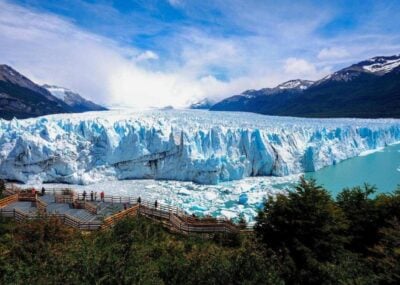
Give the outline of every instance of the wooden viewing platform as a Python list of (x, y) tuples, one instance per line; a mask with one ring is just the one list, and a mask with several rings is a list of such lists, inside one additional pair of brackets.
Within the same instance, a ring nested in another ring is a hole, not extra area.
[(117, 222), (125, 217), (140, 215), (160, 222), (171, 231), (183, 234), (210, 233), (235, 233), (240, 231), (239, 227), (230, 221), (210, 217), (204, 218), (199, 218), (191, 216), (178, 208), (158, 203), (156, 208), (156, 203), (140, 199), (138, 203), (139, 197), (105, 196), (101, 201), (99, 198), (91, 200), (70, 189), (66, 189), (46, 188), (44, 196), (33, 189), (24, 190), (9, 184), (5, 192), (7, 196), (0, 200), (0, 215), (7, 217), (11, 217), (18, 221), (38, 219), (43, 219), (47, 217), (58, 217), (64, 224), (80, 230), (96, 230), (105, 229), (113, 226)]

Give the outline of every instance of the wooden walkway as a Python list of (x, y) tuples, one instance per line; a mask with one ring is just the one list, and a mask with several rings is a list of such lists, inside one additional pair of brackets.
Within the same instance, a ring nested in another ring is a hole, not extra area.
[(106, 196), (101, 200), (98, 199), (89, 201), (85, 200), (83, 196), (70, 189), (46, 189), (46, 194), (41, 196), (37, 191), (27, 190), (23, 190), (11, 185), (6, 190), (7, 196), (0, 200), (0, 215), (7, 217), (11, 217), (18, 221), (41, 219), (52, 216), (58, 218), (65, 224), (80, 230), (94, 230), (105, 229), (111, 227), (120, 220), (126, 217), (139, 215), (160, 222), (171, 231), (187, 235), (192, 234), (233, 233), (239, 232), (239, 227), (228, 220), (224, 220), (212, 218), (199, 218), (188, 215), (183, 211), (177, 208), (157, 203), (157, 206), (152, 202), (140, 199), (140, 204), (138, 198), (117, 196)]

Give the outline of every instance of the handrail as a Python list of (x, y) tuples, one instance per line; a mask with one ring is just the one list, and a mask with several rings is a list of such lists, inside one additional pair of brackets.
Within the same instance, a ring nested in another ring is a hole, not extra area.
[(76, 204), (80, 207), (86, 210), (92, 214), (97, 215), (98, 208), (97, 207), (97, 206), (87, 201), (79, 200), (75, 200), (74, 202), (75, 206)]
[(18, 200), (21, 201), (26, 201), (35, 202), (37, 197), (37, 194), (35, 193), (23, 192), (19, 192), (18, 195)]
[(2, 208), (14, 202), (18, 201), (18, 194), (13, 194), (13, 195), (6, 197), (0, 200), (0, 208)]
[(111, 216), (104, 219), (103, 222), (102, 228), (106, 228), (111, 226), (113, 225), (120, 220), (128, 216), (136, 216), (138, 212), (139, 208), (139, 205), (137, 204), (125, 210), (119, 212)]
[(43, 214), (47, 212), (46, 211), (48, 204), (40, 198), (38, 196), (36, 199), (36, 206), (38, 209), (39, 213)]

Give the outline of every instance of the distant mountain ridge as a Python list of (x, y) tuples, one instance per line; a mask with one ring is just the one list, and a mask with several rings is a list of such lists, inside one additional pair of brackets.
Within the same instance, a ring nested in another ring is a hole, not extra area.
[(366, 118), (389, 117), (400, 118), (400, 55), (392, 56), (379, 56), (357, 63), (333, 73), (315, 82), (300, 80), (292, 80), (281, 84), (274, 88), (266, 88), (258, 90), (248, 90), (239, 95), (232, 96), (212, 106), (209, 110), (216, 111), (242, 111), (271, 115), (309, 117), (362, 117)]
[(295, 79), (280, 84), (273, 88), (265, 88), (257, 90), (246, 90), (241, 94), (230, 97), (212, 106), (209, 110), (228, 111), (240, 111), (257, 112), (265, 106), (273, 106), (274, 109), (281, 107), (290, 98), (295, 95), (304, 92), (315, 82), (307, 80)]
[(213, 101), (207, 98), (205, 98), (201, 100), (194, 103), (190, 104), (189, 108), (192, 109), (210, 109), (215, 103), (215, 101)]
[(8, 119), (17, 118), (21, 119), (40, 116), (49, 114), (83, 112), (87, 111), (102, 110), (106, 110), (106, 108), (97, 105), (92, 102), (85, 99), (76, 93), (68, 94), (62, 99), (55, 96), (48, 90), (38, 85), (9, 66), (7, 65), (0, 65), (0, 118)]
[(64, 102), (72, 108), (75, 112), (96, 111), (100, 111), (107, 110), (107, 108), (96, 104), (91, 101), (84, 98), (77, 93), (70, 90), (66, 88), (53, 85), (48, 85), (46, 84), (41, 86), (51, 93), (51, 94)]

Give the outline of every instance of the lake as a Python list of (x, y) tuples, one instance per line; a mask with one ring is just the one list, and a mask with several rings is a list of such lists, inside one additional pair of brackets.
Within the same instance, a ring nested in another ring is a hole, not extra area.
[(395, 144), (368, 155), (356, 157), (322, 169), (316, 172), (306, 174), (306, 177), (316, 179), (319, 184), (321, 184), (335, 196), (339, 192), (344, 188), (360, 185), (367, 183), (378, 186), (378, 193), (386, 193), (394, 191), (400, 183), (400, 144)]

